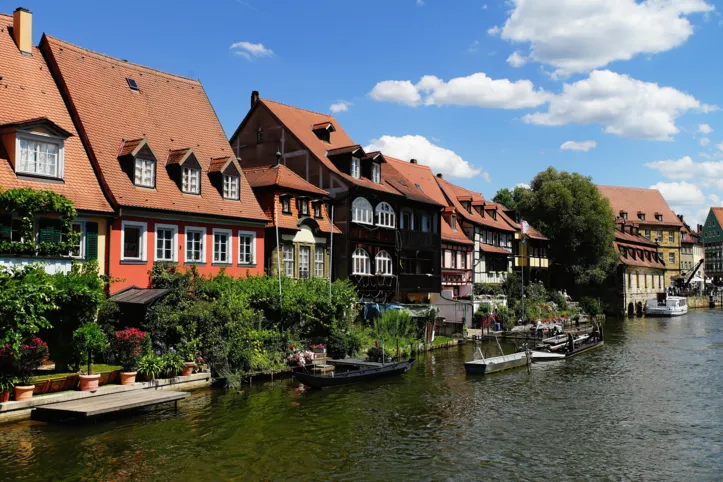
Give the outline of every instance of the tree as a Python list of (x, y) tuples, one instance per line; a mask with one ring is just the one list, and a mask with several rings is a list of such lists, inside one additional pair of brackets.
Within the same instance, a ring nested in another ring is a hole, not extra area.
[(513, 211), (517, 211), (524, 202), (525, 197), (529, 194), (529, 189), (517, 185), (513, 190), (506, 188), (500, 189), (495, 195), (493, 199), (494, 202), (502, 205), (509, 210)]
[(613, 246), (615, 223), (613, 212), (607, 200), (602, 197), (590, 178), (576, 173), (570, 173), (550, 168), (539, 173), (532, 181), (530, 191), (525, 195), (519, 208), (524, 219), (549, 238), (549, 253), (551, 260), (551, 270), (556, 284), (570, 288), (576, 285), (600, 284), (611, 274), (617, 263), (618, 258)]

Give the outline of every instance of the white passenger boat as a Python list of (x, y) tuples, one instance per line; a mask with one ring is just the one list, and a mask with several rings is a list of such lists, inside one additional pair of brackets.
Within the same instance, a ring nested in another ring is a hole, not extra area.
[(671, 296), (667, 296), (664, 294), (659, 294), (657, 298), (647, 300), (645, 307), (645, 316), (654, 316), (671, 317), (685, 315), (688, 311), (687, 300), (685, 297)]

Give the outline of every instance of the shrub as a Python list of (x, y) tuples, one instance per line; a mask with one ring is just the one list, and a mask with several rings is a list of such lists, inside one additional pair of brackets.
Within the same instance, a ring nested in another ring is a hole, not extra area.
[(375, 346), (367, 349), (367, 357), (369, 361), (380, 363), (391, 361), (391, 357), (389, 351), (380, 347)]
[(476, 283), (474, 286), (474, 295), (490, 295), (495, 296), (504, 294), (504, 290), (502, 286), (496, 284)]
[(601, 303), (598, 299), (587, 297), (580, 299), (580, 305), (584, 312), (590, 316), (596, 316), (601, 314), (605, 311)]
[(166, 373), (168, 377), (174, 376), (184, 368), (184, 361), (183, 357), (174, 351), (170, 351), (160, 357), (161, 359), (162, 371)]
[(36, 336), (32, 336), (15, 351), (10, 344), (6, 344), (0, 351), (0, 374), (15, 378), (19, 384), (27, 386), (32, 384), (33, 371), (41, 366), (43, 362), (47, 360), (49, 355), (48, 345)]
[(73, 333), (73, 345), (80, 358), (87, 358), (87, 375), (92, 374), (92, 364), (94, 355), (108, 348), (109, 345), (107, 337), (98, 324), (90, 322), (83, 325)]
[(116, 363), (122, 365), (123, 371), (128, 372), (135, 371), (140, 356), (143, 350), (144, 343), (147, 337), (147, 333), (134, 328), (124, 330), (116, 331), (111, 341), (111, 347)]
[(155, 354), (147, 354), (140, 358), (137, 363), (137, 370), (140, 375), (143, 375), (147, 379), (152, 381), (156, 379), (164, 369), (163, 359)]

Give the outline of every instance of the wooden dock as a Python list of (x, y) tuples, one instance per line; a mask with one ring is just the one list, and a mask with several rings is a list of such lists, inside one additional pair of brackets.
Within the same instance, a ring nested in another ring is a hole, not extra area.
[(147, 390), (136, 390), (57, 403), (35, 408), (33, 419), (45, 421), (82, 420), (96, 417), (164, 403), (173, 402), (177, 405), (178, 401), (190, 396), (190, 392), (182, 392), (166, 390)]

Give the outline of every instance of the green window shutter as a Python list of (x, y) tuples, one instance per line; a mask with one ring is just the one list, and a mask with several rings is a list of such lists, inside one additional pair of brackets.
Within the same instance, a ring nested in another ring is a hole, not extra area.
[(0, 241), (11, 241), (12, 231), (12, 215), (0, 215)]
[(51, 243), (56, 244), (61, 242), (62, 238), (62, 223), (60, 220), (50, 219), (41, 219), (39, 223), (39, 242)]
[(86, 224), (85, 258), (87, 260), (98, 260), (98, 223), (88, 222)]

